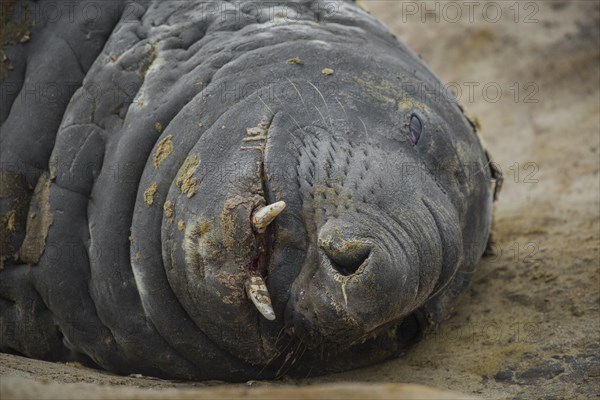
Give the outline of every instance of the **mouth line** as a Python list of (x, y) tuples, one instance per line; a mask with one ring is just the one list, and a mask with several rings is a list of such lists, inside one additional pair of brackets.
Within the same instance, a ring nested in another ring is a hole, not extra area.
[[(262, 126), (265, 126), (266, 131), (264, 135), (265, 137), (261, 147), (260, 156), (260, 161), (258, 167), (258, 176), (263, 197), (266, 205), (271, 204), (269, 197), (269, 189), (266, 177), (265, 168), (265, 154), (270, 135), (269, 135), (275, 115), (271, 115), (265, 122), (266, 117), (263, 117), (263, 121), (261, 121)], [(272, 236), (267, 234), (266, 229), (261, 236), (263, 237)], [(264, 242), (271, 242), (268, 240), (264, 240), (263, 239), (263, 244), (269, 244)], [(256, 209), (251, 212), (252, 216), (257, 210)], [(250, 221), (251, 225), (253, 223), (251, 215)], [(253, 225), (253, 229), (256, 230)], [(259, 232), (255, 232), (258, 234)]]
[(269, 256), (266, 250), (259, 248), (259, 254), (252, 258), (252, 260), (247, 264), (243, 267), (248, 271), (250, 275), (259, 275), (265, 278), (266, 274), (266, 265), (265, 258), (268, 260)]
[(269, 138), (269, 132), (275, 115), (268, 117), (264, 115), (256, 128), (248, 128), (247, 133), (261, 138), (259, 146), (253, 148), (260, 151), (260, 159), (258, 163), (257, 177), (259, 182), (261, 194), (264, 200), (263, 204), (256, 207), (249, 213), (248, 222), (255, 244), (257, 251), (253, 258), (246, 264), (244, 268), (251, 275), (258, 275), (266, 278), (267, 270), (267, 266), (272, 252), (271, 245), (271, 238), (272, 230), (267, 227), (261, 228), (257, 228), (253, 220), (254, 215), (265, 206), (270, 204), (267, 180), (265, 174), (265, 152)]
[(272, 247), (274, 242), (272, 238), (273, 232), (271, 224), (286, 206), (285, 202), (279, 201), (271, 204), (265, 170), (265, 154), (269, 137), (269, 132), (276, 114), (269, 117), (263, 116), (257, 128), (246, 129), (248, 134), (255, 135), (257, 130), (260, 134), (261, 144), (257, 147), (260, 152), (260, 159), (258, 163), (258, 177), (261, 193), (264, 200), (263, 205), (254, 208), (249, 214), (250, 231), (254, 241), (255, 254), (243, 268), (249, 273), (244, 285), (247, 297), (254, 305), (259, 314), (271, 321), (276, 319), (271, 300), (265, 280), (273, 251)]

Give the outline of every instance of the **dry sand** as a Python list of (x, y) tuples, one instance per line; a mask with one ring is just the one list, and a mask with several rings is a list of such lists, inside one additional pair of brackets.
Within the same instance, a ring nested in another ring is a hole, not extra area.
[[(36, 361), (0, 354), (0, 398), (77, 398), (86, 397), (141, 398), (151, 393), (158, 397), (245, 398), (335, 398), (419, 398), (442, 398), (440, 394), (421, 387), (388, 383), (414, 383), (487, 398), (597, 398), (600, 394), (600, 189), (599, 185), (600, 147), (600, 3), (595, 1), (527, 2), (497, 2), (484, 9), (484, 3), (457, 2), (463, 16), (455, 23), (456, 9), (440, 2), (440, 23), (430, 13), (422, 23), (424, 7), (432, 10), (436, 3), (380, 1), (369, 1), (366, 6), (419, 54), (444, 81), (462, 89), (461, 103), (482, 122), (481, 134), (506, 178), (497, 208), (495, 235), (497, 256), (483, 260), (469, 288), (462, 294), (450, 319), (436, 333), (419, 344), (404, 357), (364, 369), (301, 381), (253, 382), (245, 385), (175, 382), (147, 378), (121, 377), (80, 367)], [(496, 5), (502, 6), (503, 17), (496, 23)], [(502, 97), (494, 102), (498, 85), (502, 90)], [(468, 86), (474, 87), (473, 98), (469, 98)], [(473, 7), (473, 21), (469, 18), (469, 7)], [(334, 382), (334, 386), (316, 385)]]

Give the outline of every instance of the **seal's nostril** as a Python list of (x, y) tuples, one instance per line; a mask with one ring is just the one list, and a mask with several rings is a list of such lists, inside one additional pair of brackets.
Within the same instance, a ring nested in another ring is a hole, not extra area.
[(347, 276), (351, 275), (357, 272), (362, 266), (367, 264), (371, 252), (370, 248), (365, 247), (346, 249), (336, 249), (332, 246), (322, 246), (323, 250), (330, 261), (333, 268), (342, 275)]
[(353, 274), (360, 268), (362, 264), (366, 262), (368, 256), (362, 259), (359, 259), (351, 263), (346, 263), (342, 264), (331, 259), (332, 265), (341, 275), (348, 276)]

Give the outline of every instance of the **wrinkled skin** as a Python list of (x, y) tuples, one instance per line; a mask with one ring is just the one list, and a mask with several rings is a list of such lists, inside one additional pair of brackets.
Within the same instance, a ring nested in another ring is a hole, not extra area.
[[(139, 373), (172, 378), (242, 380), (294, 374), (314, 374), (357, 367), (396, 355), (447, 315), (451, 303), (464, 286), (485, 249), (491, 226), (492, 187), (488, 159), (473, 128), (455, 102), (440, 94), (441, 83), (420, 60), (377, 21), (353, 3), (302, 2), (293, 9), (255, 3), (250, 13), (228, 18), (207, 11), (201, 3), (172, 1), (131, 3), (103, 2), (103, 15), (91, 22), (80, 17), (84, 1), (75, 10), (75, 22), (31, 25), (29, 41), (4, 47), (13, 67), (2, 84), (1, 168), (2, 262), (0, 274), (1, 350), (49, 360), (77, 360), (120, 373)], [(243, 284), (250, 274), (260, 274), (266, 282), (277, 318), (272, 322), (262, 317), (247, 297)], [(253, 211), (282, 199), (288, 206), (262, 234), (251, 225)], [(32, 82), (72, 84), (50, 99), (24, 95)]]

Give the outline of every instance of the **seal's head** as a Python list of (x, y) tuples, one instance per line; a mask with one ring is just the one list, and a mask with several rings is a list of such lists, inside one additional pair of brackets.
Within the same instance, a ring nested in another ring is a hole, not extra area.
[[(333, 359), (340, 354), (350, 354), (369, 345), (379, 351), (375, 357), (363, 357), (366, 363), (395, 353), (404, 320), (448, 291), (453, 299), (469, 273), (485, 247), (490, 226), (491, 196), (486, 157), (472, 126), (455, 103), (431, 90), (408, 93), (405, 84), (417, 78), (413, 75), (398, 75), (403, 71), (418, 71), (420, 81), (433, 85), (439, 82), (418, 60), (411, 58), (404, 65), (382, 49), (375, 63), (346, 48), (338, 49), (320, 41), (311, 41), (290, 50), (301, 53), (302, 65), (286, 64), (285, 74), (272, 75), (260, 65), (249, 70), (243, 59), (227, 64), (200, 96), (188, 104), (171, 124), (170, 131), (193, 132), (202, 127), (196, 143), (175, 145), (173, 151), (186, 150), (167, 197), (178, 223), (163, 222), (162, 244), (165, 269), (172, 290), (192, 321), (215, 345), (250, 364), (271, 367), (285, 361), (289, 352), (299, 347), (319, 350), (306, 352), (305, 359), (324, 350)], [(260, 89), (238, 97), (222, 90), (233, 81)], [(324, 73), (320, 67), (325, 59), (343, 59), (345, 67)], [(256, 52), (257, 59), (275, 64), (266, 48)], [(434, 305), (424, 311), (436, 312)]]
[[(484, 165), (483, 152), (474, 154), (470, 146), (479, 146), (476, 136), (458, 108), (437, 108), (414, 99), (399, 107), (382, 108), (347, 99), (345, 104), (340, 99), (336, 106), (328, 106), (329, 116), (315, 120), (315, 114), (271, 106), (271, 115), (231, 119), (236, 137), (237, 143), (229, 143), (232, 135), (205, 135), (198, 146), (199, 172), (196, 191), (203, 194), (181, 202), (173, 198), (174, 204), (191, 217), (184, 233), (184, 251), (180, 261), (173, 263), (172, 277), (180, 284), (182, 302), (210, 338), (248, 362), (266, 364), (283, 353), (290, 340), (302, 342), (304, 347), (342, 353), (372, 338), (396, 332), (402, 321), (444, 289), (465, 262), (474, 233), (485, 228), (484, 212), (467, 213), (486, 192), (487, 176), (477, 173)], [(247, 115), (259, 115), (265, 109), (258, 107)], [(485, 240), (481, 239), (477, 251), (482, 251)]]

